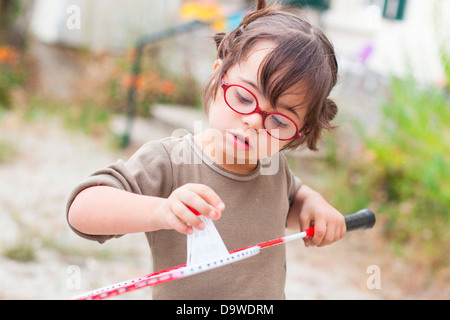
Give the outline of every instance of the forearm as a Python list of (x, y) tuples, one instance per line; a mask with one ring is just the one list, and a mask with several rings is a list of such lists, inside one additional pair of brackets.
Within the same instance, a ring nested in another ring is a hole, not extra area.
[(77, 195), (69, 209), (68, 220), (71, 226), (80, 232), (93, 235), (117, 235), (133, 233), (153, 231), (161, 229), (161, 226), (155, 214), (156, 210), (164, 200), (163, 198), (152, 197), (139, 195), (110, 187), (102, 186), (87, 188)]

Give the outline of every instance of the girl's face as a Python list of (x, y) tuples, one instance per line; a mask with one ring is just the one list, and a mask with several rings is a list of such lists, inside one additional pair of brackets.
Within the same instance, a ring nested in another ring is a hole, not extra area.
[[(257, 160), (269, 157), (278, 152), (291, 141), (284, 141), (274, 138), (265, 130), (262, 117), (259, 113), (241, 114), (230, 108), (224, 97), (224, 88), (219, 88), (216, 96), (211, 103), (208, 116), (210, 128), (203, 135), (203, 151), (218, 164), (232, 171), (239, 173), (249, 173), (256, 167)], [(263, 95), (262, 90), (258, 86), (258, 71), (261, 63), (274, 46), (272, 42), (265, 41), (256, 45), (246, 60), (230, 68), (223, 79), (216, 79), (231, 85), (238, 85), (247, 89), (256, 97), (260, 108), (266, 112), (276, 112), (286, 116), (293, 121), (298, 129), (303, 127), (304, 110), (293, 109), (303, 100), (301, 94), (285, 94), (280, 97), (277, 106), (272, 106), (267, 98)], [(229, 104), (233, 104), (232, 99), (227, 98)], [(239, 96), (240, 101), (246, 98)], [(210, 143), (206, 148), (205, 143)], [(215, 64), (221, 64), (220, 60)], [(273, 121), (278, 121), (276, 117)]]

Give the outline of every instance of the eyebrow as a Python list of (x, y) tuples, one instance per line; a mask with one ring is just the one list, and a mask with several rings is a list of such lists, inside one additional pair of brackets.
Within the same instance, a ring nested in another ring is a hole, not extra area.
[(238, 79), (248, 84), (258, 91), (260, 92), (258, 93), (262, 93), (261, 89), (253, 82), (249, 80), (243, 78), (239, 76)]
[(283, 104), (279, 104), (279, 107), (283, 109), (287, 110), (296, 115), (296, 117), (300, 119), (300, 117), (298, 113), (296, 111), (296, 106), (290, 106)]
[[(299, 119), (301, 118), (295, 110), (296, 109), (295, 106), (290, 106), (283, 104), (279, 104), (279, 107), (283, 109), (287, 110), (295, 114), (295, 116)], [(243, 78), (239, 76), (238, 78), (242, 81), (251, 86), (260, 93), (262, 94), (262, 92), (260, 88), (253, 82), (249, 80)]]

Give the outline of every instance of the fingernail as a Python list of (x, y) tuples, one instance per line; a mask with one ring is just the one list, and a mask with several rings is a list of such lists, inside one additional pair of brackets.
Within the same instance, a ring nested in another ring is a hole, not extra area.
[(199, 224), (198, 227), (199, 230), (203, 230), (205, 228), (205, 224), (203, 222)]
[(211, 210), (209, 214), (210, 219), (211, 218), (214, 218), (216, 214), (214, 210)]
[(225, 208), (225, 204), (222, 202), (218, 204), (217, 208), (220, 210), (224, 210)]

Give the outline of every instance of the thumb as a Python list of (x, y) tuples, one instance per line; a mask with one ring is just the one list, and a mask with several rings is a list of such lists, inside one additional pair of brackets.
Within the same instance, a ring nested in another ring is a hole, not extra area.
[[(314, 226), (314, 221), (313, 221), (309, 218), (304, 217), (303, 220), (301, 216), (300, 221), (300, 228), (302, 232), (306, 231), (309, 228), (313, 226)], [(311, 237), (307, 235), (305, 238), (303, 238), (304, 243), (305, 247), (310, 247), (311, 245)]]

